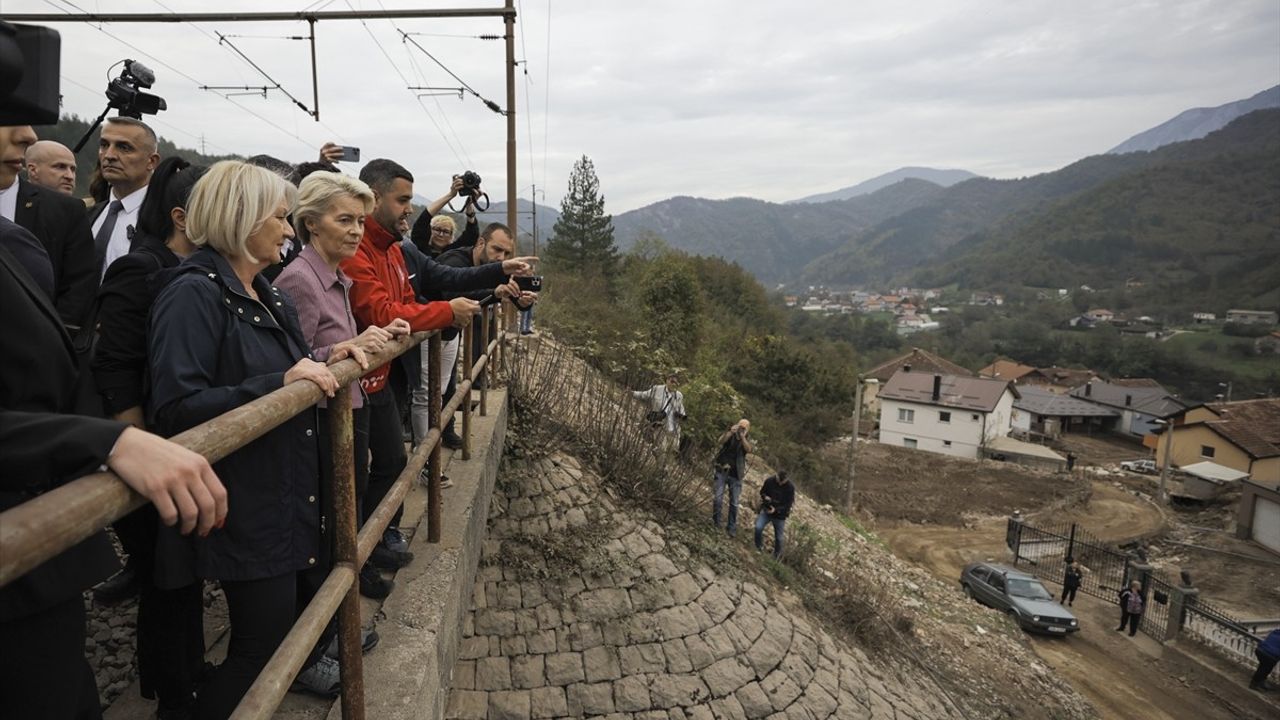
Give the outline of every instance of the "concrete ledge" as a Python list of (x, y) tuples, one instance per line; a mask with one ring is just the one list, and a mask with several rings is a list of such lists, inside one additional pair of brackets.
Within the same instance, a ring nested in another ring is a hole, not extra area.
[[(366, 717), (382, 720), (434, 720), (443, 717), (462, 626), (471, 595), (487, 527), (488, 513), (504, 446), (507, 417), (506, 392), (501, 390), (488, 391), (489, 416), (472, 415), (472, 459), (463, 462), (458, 451), (445, 466), (454, 487), (443, 491), (444, 504), (441, 543), (426, 543), (425, 515), (420, 514), (426, 493), (419, 487), (406, 499), (406, 519), (418, 517), (410, 547), (415, 555), (414, 561), (395, 575), (396, 588), (380, 609), (374, 625), (382, 639), (378, 647), (364, 658)], [(333, 704), (327, 716), (332, 720), (341, 718), (340, 703)]]

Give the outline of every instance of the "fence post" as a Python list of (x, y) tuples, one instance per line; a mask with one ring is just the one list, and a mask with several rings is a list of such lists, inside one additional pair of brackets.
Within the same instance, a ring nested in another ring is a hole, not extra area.
[(1173, 587), (1170, 592), (1169, 615), (1166, 633), (1166, 640), (1172, 640), (1176, 639), (1185, 625), (1187, 608), (1195, 603), (1200, 591), (1196, 588), (1190, 587)]
[(427, 491), (428, 543), (439, 543), (441, 535), (441, 514), (440, 487), (441, 477), (440, 456), (441, 436), (444, 424), (441, 414), (442, 403), (441, 388), (441, 372), (442, 346), (439, 332), (430, 336), (428, 353), (429, 361), (429, 401), (431, 426), (438, 430), (429, 458), (429, 479)]
[(341, 388), (326, 404), (330, 428), (330, 443), (332, 475), (330, 479), (335, 519), (335, 565), (346, 564), (353, 569), (354, 579), (338, 610), (342, 718), (348, 720), (362, 720), (364, 716), (364, 688), (362, 662), (358, 551), (355, 486), (353, 426), (351, 390), (349, 385)]
[(486, 355), (486, 361), (481, 373), (476, 380), (480, 385), (480, 395), (479, 408), (481, 416), (487, 416), (487, 391), (488, 381), (494, 359), (493, 355), (488, 354), (490, 319), (490, 313), (487, 308), (481, 311), (481, 333)]
[(1006, 545), (1013, 553), (1013, 563), (1016, 567), (1020, 558), (1020, 544), (1023, 526), (1025, 521), (1020, 511), (1016, 511), (1008, 520), (1006, 536)]
[(1072, 522), (1070, 529), (1068, 544), (1068, 548), (1066, 553), (1066, 557), (1069, 561), (1074, 559), (1074, 548), (1077, 526), (1076, 522)]
[[(462, 425), (463, 430), (462, 435), (463, 440), (462, 455), (462, 460), (469, 460), (471, 456), (471, 401), (472, 393), (470, 389), (472, 383), (468, 382), (468, 395), (462, 404), (462, 410), (463, 414)], [(465, 379), (471, 381), (473, 366), (475, 361), (473, 344), (474, 338), (474, 323), (468, 322), (460, 339), (464, 346), (463, 351)]]

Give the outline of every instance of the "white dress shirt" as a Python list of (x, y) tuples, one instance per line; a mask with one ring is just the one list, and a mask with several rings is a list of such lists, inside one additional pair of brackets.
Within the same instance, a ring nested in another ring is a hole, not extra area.
[(5, 189), (0, 189), (0, 216), (11, 221), (15, 219), (19, 182), (16, 177), (9, 187)]
[(101, 276), (105, 276), (106, 269), (117, 259), (129, 252), (131, 237), (138, 220), (139, 209), (147, 193), (147, 186), (145, 186), (122, 198), (117, 197), (113, 189), (108, 205), (95, 221), (92, 227), (93, 238), (96, 238), (110, 211), (109, 204), (111, 200), (120, 200), (122, 205), (106, 249), (105, 259), (101, 269)]

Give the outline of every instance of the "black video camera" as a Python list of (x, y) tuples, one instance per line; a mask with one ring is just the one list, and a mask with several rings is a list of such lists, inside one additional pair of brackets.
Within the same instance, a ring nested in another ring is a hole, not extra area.
[(480, 187), (482, 181), (481, 177), (473, 171), (467, 170), (459, 176), (462, 182), (462, 187), (459, 191), (459, 194), (465, 197), (474, 198), (481, 193)]
[(157, 95), (142, 92), (140, 88), (150, 88), (155, 82), (155, 73), (141, 63), (127, 58), (124, 62), (124, 68), (119, 77), (111, 80), (105, 93), (108, 99), (108, 107), (117, 109), (119, 115), (140, 119), (143, 114), (156, 114), (162, 110), (167, 110), (167, 102)]

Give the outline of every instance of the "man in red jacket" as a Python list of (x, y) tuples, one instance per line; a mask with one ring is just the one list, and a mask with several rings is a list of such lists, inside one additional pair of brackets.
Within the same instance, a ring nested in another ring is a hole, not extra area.
[[(397, 318), (407, 319), (413, 332), (465, 326), (481, 308), (476, 301), (461, 297), (445, 302), (418, 303), (410, 283), (399, 245), (398, 226), (412, 213), (413, 177), (404, 167), (390, 160), (376, 159), (367, 164), (359, 176), (375, 193), (375, 205), (364, 226), (364, 234), (355, 256), (343, 262), (340, 269), (351, 279), (350, 302), (359, 330), (371, 325), (383, 326)], [(368, 520), (404, 468), (407, 461), (395, 395), (387, 389), (390, 364), (377, 368), (360, 380), (369, 398), (369, 445), (371, 457), (368, 488), (363, 499), (362, 520)], [(431, 265), (432, 278), (458, 288), (494, 287), (507, 281), (509, 274), (528, 274), (530, 258), (520, 258), (503, 263), (463, 270)], [(385, 570), (405, 567), (413, 558), (398, 528), (402, 507), (396, 514), (370, 558), (370, 563)]]

